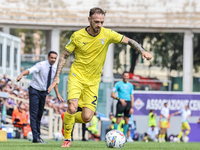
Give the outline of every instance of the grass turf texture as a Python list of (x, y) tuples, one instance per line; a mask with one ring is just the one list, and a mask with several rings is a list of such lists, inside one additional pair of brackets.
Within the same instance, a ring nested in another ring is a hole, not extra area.
[[(36, 144), (31, 142), (27, 140), (15, 139), (8, 139), (8, 141), (4, 142), (0, 142), (0, 150), (58, 150), (62, 149), (79, 150), (102, 150), (106, 149), (108, 150), (111, 148), (107, 148), (105, 144), (105, 142), (101, 142), (89, 141), (85, 142), (79, 141), (73, 141), (71, 147), (69, 148), (61, 148), (60, 146), (62, 145), (62, 141), (55, 142), (57, 141), (53, 140), (44, 140), (44, 141), (49, 143), (45, 144)], [(126, 150), (199, 150), (200, 148), (200, 143), (171, 143), (169, 142), (163, 143), (147, 142), (149, 143), (143, 142), (135, 142), (131, 143), (125, 143), (125, 146), (121, 149)]]

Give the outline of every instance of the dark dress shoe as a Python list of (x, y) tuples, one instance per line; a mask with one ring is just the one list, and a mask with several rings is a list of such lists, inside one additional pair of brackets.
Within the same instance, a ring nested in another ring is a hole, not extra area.
[(39, 143), (46, 144), (46, 142), (45, 142), (40, 138), (36, 139), (33, 139), (33, 143)]

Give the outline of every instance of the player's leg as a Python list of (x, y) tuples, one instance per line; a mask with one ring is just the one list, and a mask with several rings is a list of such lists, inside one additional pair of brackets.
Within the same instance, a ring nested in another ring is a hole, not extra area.
[(68, 107), (66, 113), (65, 111), (64, 120), (64, 135), (65, 139), (71, 139), (71, 134), (75, 121), (75, 114), (77, 110), (78, 106), (78, 99), (71, 99), (69, 100), (68, 101)]
[(177, 138), (177, 142), (180, 142), (180, 139), (183, 135), (185, 128), (184, 123), (182, 123), (181, 130)]
[(184, 124), (184, 127), (186, 130), (184, 137), (185, 137), (189, 134), (191, 129), (189, 124), (190, 123), (186, 122), (182, 124)]
[(127, 142), (133, 142), (133, 140), (131, 136), (132, 125), (130, 124), (128, 124), (129, 128), (128, 126), (127, 137)]
[(122, 113), (124, 112), (124, 108), (126, 108), (122, 106), (121, 102), (118, 102), (116, 106), (117, 107), (116, 110), (116, 122), (114, 124), (114, 129), (117, 130), (118, 128), (118, 126), (120, 122), (122, 119)]
[(73, 77), (69, 77), (68, 79), (67, 90), (68, 94), (68, 98), (67, 103), (68, 103), (68, 107), (64, 115), (63, 123), (64, 131), (64, 139), (65, 137), (62, 147), (70, 147), (71, 145), (71, 132), (72, 132), (75, 121), (75, 114), (77, 111), (79, 98), (80, 98), (83, 87), (83, 86), (77, 79)]
[(127, 105), (125, 106), (124, 113), (125, 125), (123, 127), (123, 132), (125, 136), (126, 137), (129, 125), (128, 125), (130, 114), (131, 105), (131, 101), (126, 101)]
[[(93, 116), (97, 106), (98, 98), (98, 94), (99, 84), (95, 84), (97, 85), (84, 85), (83, 88), (80, 100), (81, 105), (82, 109), (82, 112), (77, 112), (75, 115), (75, 121), (79, 123), (85, 123), (90, 122)], [(80, 108), (80, 103), (79, 106)]]

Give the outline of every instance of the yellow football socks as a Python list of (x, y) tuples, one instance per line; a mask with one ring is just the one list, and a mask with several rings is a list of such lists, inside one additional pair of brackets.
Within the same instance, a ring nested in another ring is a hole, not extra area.
[(162, 134), (162, 138), (165, 138), (165, 134)]
[(187, 130), (185, 133), (184, 137), (186, 137), (190, 132), (190, 130)]
[(71, 139), (71, 132), (72, 132), (75, 121), (75, 115), (73, 115), (69, 114), (66, 110), (64, 117), (64, 138), (67, 139)]
[(75, 117), (75, 122), (78, 123), (85, 123), (82, 118), (81, 116), (82, 112), (76, 112)]
[(179, 140), (182, 136), (183, 134), (183, 132), (181, 131), (178, 136)]

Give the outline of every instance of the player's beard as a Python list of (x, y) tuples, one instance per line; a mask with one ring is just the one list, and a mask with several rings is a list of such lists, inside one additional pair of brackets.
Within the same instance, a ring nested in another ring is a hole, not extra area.
[(95, 29), (92, 25), (91, 23), (91, 27), (94, 33), (99, 33), (101, 28), (96, 27)]

